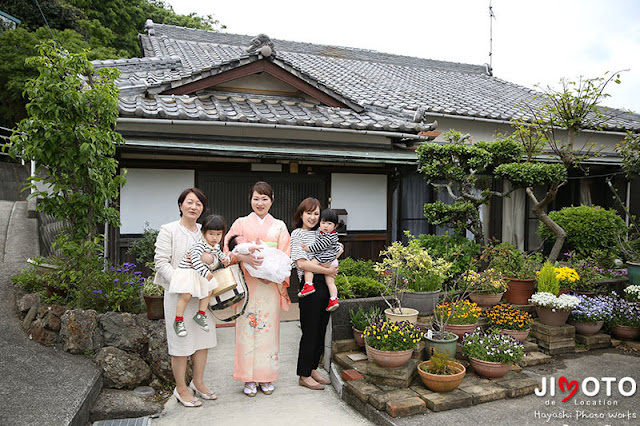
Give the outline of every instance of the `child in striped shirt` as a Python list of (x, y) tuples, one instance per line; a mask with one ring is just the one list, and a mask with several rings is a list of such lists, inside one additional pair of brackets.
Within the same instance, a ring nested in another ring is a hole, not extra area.
[[(306, 252), (312, 254), (312, 261), (325, 265), (325, 264), (338, 265), (337, 257), (342, 249), (336, 230), (338, 223), (338, 215), (332, 209), (326, 209), (321, 212), (319, 231), (313, 244), (309, 246), (305, 244), (301, 244), (302, 249)], [(337, 290), (334, 277), (325, 274), (325, 280), (329, 291), (330, 297), (326, 310), (330, 312), (336, 310), (339, 306), (337, 295)], [(308, 271), (304, 271), (305, 283), (303, 289), (298, 295), (304, 297), (316, 291), (313, 283), (313, 273)]]
[(180, 297), (177, 303), (174, 330), (179, 337), (187, 336), (183, 315), (188, 302), (193, 297), (199, 297), (199, 310), (192, 319), (205, 331), (209, 331), (205, 309), (207, 308), (212, 291), (218, 286), (214, 279), (212, 271), (230, 264), (230, 258), (221, 251), (219, 244), (223, 239), (226, 229), (226, 225), (223, 217), (218, 215), (212, 215), (205, 218), (201, 228), (203, 239), (191, 246), (173, 274), (168, 291), (172, 293), (179, 293)]

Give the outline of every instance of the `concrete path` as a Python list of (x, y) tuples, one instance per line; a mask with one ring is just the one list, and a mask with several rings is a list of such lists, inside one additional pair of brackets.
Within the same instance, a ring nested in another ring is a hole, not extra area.
[(298, 386), (298, 378), (295, 374), (299, 341), (301, 333), (298, 321), (281, 323), (280, 380), (274, 383), (276, 390), (272, 395), (265, 395), (258, 391), (257, 397), (249, 398), (242, 393), (243, 384), (232, 380), (234, 356), (235, 328), (217, 328), (218, 346), (210, 351), (204, 378), (219, 397), (214, 401), (203, 401), (203, 406), (196, 408), (185, 408), (173, 397), (165, 404), (165, 409), (160, 418), (151, 420), (152, 426), (201, 425), (258, 425), (262, 426), (277, 425), (337, 425), (344, 426), (373, 424), (347, 405), (330, 385), (320, 392)]
[(26, 259), (38, 255), (37, 220), (27, 218), (27, 202), (0, 201), (0, 347), (3, 353), (0, 357), (0, 402), (0, 425), (85, 425), (88, 419), (88, 410), (101, 386), (101, 374), (91, 360), (46, 347), (29, 339), (22, 328), (15, 310), (14, 293), (10, 278), (27, 266)]

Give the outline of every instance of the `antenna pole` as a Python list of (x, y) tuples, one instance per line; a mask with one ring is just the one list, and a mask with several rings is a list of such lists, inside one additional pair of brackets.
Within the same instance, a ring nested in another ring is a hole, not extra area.
[(493, 19), (495, 19), (495, 16), (493, 12), (492, 5), (492, 0), (489, 0), (489, 8), (490, 26), (489, 55), (489, 68), (492, 69), (492, 27)]

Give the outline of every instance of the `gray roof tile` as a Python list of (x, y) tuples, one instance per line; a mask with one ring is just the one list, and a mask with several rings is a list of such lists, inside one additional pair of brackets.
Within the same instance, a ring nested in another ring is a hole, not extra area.
[[(274, 39), (275, 54), (270, 57), (274, 63), (319, 89), (353, 107), (357, 112), (309, 104), (298, 99), (204, 92), (196, 95), (202, 108), (196, 113), (185, 97), (177, 97), (171, 103), (166, 96), (145, 97), (183, 84), (225, 71), (262, 58), (255, 54), (247, 54), (246, 49), (253, 37), (249, 36), (191, 29), (153, 23), (154, 35), (139, 35), (145, 58), (94, 62), (98, 67), (115, 66), (123, 72), (117, 82), (121, 90), (120, 108), (123, 116), (162, 116), (163, 111), (175, 118), (291, 124), (295, 125), (395, 131), (413, 133), (428, 129), (426, 123), (414, 123), (418, 109), (434, 113), (508, 121), (526, 116), (521, 109), (523, 103), (540, 94), (535, 91), (488, 75), (484, 66), (464, 64), (395, 55), (368, 50), (287, 41)], [(640, 115), (607, 108), (606, 113), (614, 117), (605, 123), (607, 128), (617, 130), (640, 130)]]

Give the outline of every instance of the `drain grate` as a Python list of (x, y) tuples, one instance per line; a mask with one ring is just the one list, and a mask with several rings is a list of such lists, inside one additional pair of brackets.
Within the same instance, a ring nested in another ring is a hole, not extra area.
[(149, 422), (150, 418), (148, 417), (142, 417), (140, 418), (119, 419), (113, 420), (105, 420), (94, 422), (91, 426), (147, 426), (151, 423)]

